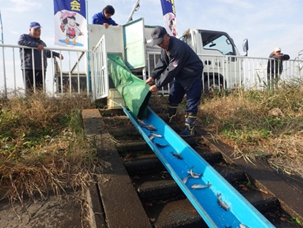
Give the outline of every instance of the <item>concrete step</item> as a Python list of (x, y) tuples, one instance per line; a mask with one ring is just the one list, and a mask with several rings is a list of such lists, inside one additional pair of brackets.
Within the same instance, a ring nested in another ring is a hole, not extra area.
[(132, 122), (129, 119), (126, 115), (124, 116), (119, 116), (107, 117), (109, 116), (103, 117), (104, 122), (105, 122), (108, 129), (112, 128), (113, 127), (122, 127), (133, 126)]
[(291, 221), (292, 219), (289, 214), (282, 209), (279, 200), (274, 196), (270, 194), (266, 193), (263, 192), (257, 189), (254, 189), (248, 188), (247, 192), (242, 190), (244, 189), (238, 188), (237, 189), (255, 208), (261, 213), (277, 228), (298, 228), (301, 226), (294, 222), (292, 223), (286, 221)]
[[(158, 158), (153, 152), (152, 150), (145, 150), (147, 151), (140, 150), (140, 152), (133, 152), (133, 155), (132, 155), (125, 153), (130, 158), (128, 159), (124, 159), (125, 163), (124, 163), (127, 170), (130, 176), (145, 173), (156, 173), (159, 171), (166, 170), (162, 163), (161, 162)], [(217, 164), (217, 168), (227, 179), (231, 181), (239, 177), (239, 181), (246, 178), (243, 172), (236, 173), (234, 168), (229, 168), (223, 169), (220, 164)], [(201, 155), (207, 162), (212, 164), (216, 164), (222, 162), (220, 154), (216, 153), (210, 153), (208, 154), (203, 154)], [(123, 152), (119, 153), (123, 155)], [(229, 174), (228, 173), (228, 172), (233, 172)], [(120, 150), (119, 148), (118, 151)]]
[(151, 150), (148, 150), (144, 151), (139, 151), (129, 152), (125, 152), (119, 153), (121, 157), (124, 162), (129, 162), (135, 160), (140, 160), (152, 158), (157, 158), (157, 156)]
[[(187, 201), (185, 196), (181, 190), (167, 172), (162, 172), (157, 175), (136, 177), (133, 181), (133, 183), (137, 190), (139, 197), (144, 205), (149, 205), (149, 207), (144, 207), (150, 217), (158, 217), (154, 214), (160, 213), (160, 217), (167, 213), (170, 218), (173, 213), (178, 214), (178, 209), (173, 207), (174, 202), (180, 206), (180, 202), (185, 202)], [(277, 198), (269, 194), (267, 194), (254, 188), (248, 188), (244, 190), (243, 186), (238, 185), (236, 188), (254, 207), (261, 212), (276, 211), (281, 207)], [(178, 220), (175, 216), (171, 221), (167, 218), (162, 217), (154, 222), (154, 226), (163, 227), (182, 227), (185, 225), (191, 227), (195, 227), (196, 222), (200, 220), (190, 212), (190, 217), (190, 219), (178, 215)], [(272, 214), (268, 214), (268, 218), (276, 225), (280, 224), (276, 217), (273, 217)], [(296, 227), (293, 223), (287, 227)], [(157, 212), (157, 210), (162, 210), (165, 208), (164, 212)], [(189, 223), (183, 223), (186, 219)], [(186, 211), (182, 208), (183, 213)], [(185, 212), (186, 215), (189, 212)]]
[(211, 165), (213, 165), (224, 161), (221, 153), (219, 152), (201, 152), (201, 151), (199, 152), (197, 151), (198, 154)]
[(130, 176), (139, 175), (145, 174), (156, 173), (166, 170), (161, 161), (156, 157), (152, 158), (142, 159), (136, 159), (129, 161), (124, 162), (125, 167)]
[(275, 210), (275, 209), (280, 207), (280, 204), (277, 198), (269, 194), (266, 194), (262, 192), (255, 189), (248, 188), (247, 192), (240, 189), (239, 191), (254, 207), (262, 213), (269, 210)]
[[(142, 138), (141, 134), (139, 132), (135, 127), (134, 125), (130, 125), (132, 126), (128, 126), (112, 127), (108, 129), (109, 133), (118, 139), (122, 139), (124, 138), (137, 140), (136, 139)], [(186, 142), (192, 146), (196, 145), (201, 141), (201, 137), (197, 136), (193, 137), (183, 138)], [(174, 130), (178, 133), (183, 129), (178, 128), (178, 126), (176, 126), (172, 129)], [(121, 121), (121, 118), (119, 118), (119, 121)]]
[[(142, 201), (161, 200), (166, 200), (172, 197), (176, 197), (181, 195), (185, 197), (180, 188), (167, 171), (163, 170), (157, 173), (156, 172), (151, 175), (147, 175), (146, 169), (144, 174), (138, 172), (131, 176), (133, 184), (136, 188), (139, 196)], [(231, 184), (238, 185), (247, 180), (245, 176), (240, 171), (230, 170), (228, 166), (226, 168), (219, 170), (223, 173), (221, 175), (225, 173), (226, 179), (229, 179), (234, 182)], [(142, 163), (143, 167), (147, 167), (146, 163)]]
[(182, 191), (177, 184), (172, 178), (169, 173), (165, 172), (167, 171), (163, 171), (151, 176), (144, 175), (138, 176), (133, 177), (133, 184), (135, 187), (138, 193), (139, 197), (143, 202), (147, 202), (164, 201), (169, 199), (178, 198), (185, 198), (185, 197)]
[[(192, 205), (186, 198), (182, 198), (177, 200), (172, 201), (158, 200), (160, 201), (146, 202), (144, 203), (146, 211), (154, 227), (208, 227)], [(256, 190), (244, 193), (244, 197), (248, 199), (249, 202), (259, 210), (260, 209), (267, 211), (273, 211), (277, 208), (279, 208), (279, 204), (278, 200), (274, 197), (270, 196), (266, 196), (266, 194), (255, 194)], [(266, 217), (272, 222), (275, 227), (284, 228), (294, 228), (299, 226), (296, 224), (282, 222), (278, 214), (267, 214)]]
[(130, 137), (131, 136), (135, 137), (137, 136), (142, 137), (138, 130), (136, 129), (134, 125), (130, 126), (122, 127), (115, 127), (108, 129), (109, 133), (115, 137), (116, 138), (122, 138), (126, 136)]
[[(137, 197), (141, 200), (140, 206), (144, 205), (144, 209), (153, 227), (207, 227), (203, 220), (185, 196), (178, 186), (147, 144), (140, 137), (139, 133), (128, 119), (123, 116), (109, 120), (105, 118), (106, 128), (116, 137), (107, 141), (115, 142), (115, 146), (120, 149), (118, 156), (123, 157), (123, 168), (125, 167), (127, 172), (130, 176), (130, 186)], [(225, 163), (220, 152), (212, 147), (204, 144), (199, 135), (198, 137), (184, 139), (224, 177), (253, 205), (258, 209), (277, 227), (289, 228), (298, 227), (298, 225), (290, 223), (291, 218), (283, 222), (282, 219), (288, 214), (281, 211), (280, 203), (278, 199), (255, 188), (243, 190), (243, 183), (248, 183), (247, 176), (242, 171), (232, 165)], [(103, 204), (117, 205), (118, 207), (113, 209), (113, 213), (119, 217), (114, 217), (120, 220), (120, 213), (117, 213), (121, 208), (119, 200), (115, 197), (101, 196)], [(124, 188), (107, 189), (107, 192), (113, 192), (114, 190), (123, 191), (123, 195), (125, 194), (125, 200), (129, 200), (129, 194)], [(117, 169), (118, 165), (113, 166), (115, 172), (109, 169), (108, 174), (114, 173), (115, 179), (121, 177), (121, 172)], [(104, 189), (110, 182), (103, 179), (99, 181), (99, 188)], [(126, 220), (130, 220), (137, 221), (137, 213), (133, 212), (136, 216), (128, 216)], [(112, 158), (112, 154), (109, 152), (102, 157), (105, 158)], [(134, 211), (132, 203), (126, 203), (131, 206), (127, 211)], [(181, 128), (175, 124), (175, 132), (179, 132)], [(107, 220), (110, 214), (105, 212)], [(267, 180), (266, 175), (262, 179)], [(117, 184), (121, 183), (119, 178)], [(148, 226), (139, 226), (143, 228)], [(112, 197), (114, 200), (112, 204)]]
[(140, 140), (118, 140), (115, 144), (116, 148), (119, 153), (124, 153), (138, 151), (143, 151), (150, 150), (150, 148), (148, 144), (142, 139), (138, 139)]
[(244, 172), (240, 169), (239, 168), (227, 165), (223, 162), (215, 164), (214, 163), (213, 167), (220, 175), (232, 185), (235, 185), (239, 183), (242, 183), (248, 180)]
[(209, 228), (205, 223), (201, 217), (192, 205), (189, 200), (185, 198), (180, 200), (165, 202), (160, 202), (152, 204), (146, 204), (145, 209), (152, 224), (156, 228), (189, 228), (194, 227), (205, 228)]

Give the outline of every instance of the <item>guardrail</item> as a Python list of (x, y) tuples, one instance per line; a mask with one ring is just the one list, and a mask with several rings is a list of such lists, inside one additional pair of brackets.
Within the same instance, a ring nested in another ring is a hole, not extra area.
[[(272, 80), (272, 74), (267, 74), (268, 60), (269, 62), (269, 66), (275, 68), (276, 63), (272, 63), (269, 58), (263, 58), (240, 56), (225, 56), (203, 55), (199, 55), (204, 65), (204, 79), (202, 82), (204, 91), (208, 90), (214, 87), (219, 90), (224, 89), (242, 88), (246, 90), (263, 90), (271, 87), (270, 80)], [(291, 60), (283, 61), (283, 71), (281, 72), (274, 70), (274, 74), (279, 74), (279, 82), (292, 82), (301, 81), (303, 76), (303, 60), (298, 58), (297, 59)], [(156, 52), (147, 52), (147, 68), (148, 76), (151, 76), (151, 72), (154, 68), (160, 56), (160, 54)], [(165, 95), (169, 93), (170, 86), (164, 87), (158, 92)]]
[[(46, 70), (43, 63), (41, 71), (47, 70), (43, 78), (42, 76), (43, 84), (43, 91), (50, 96), (59, 96), (65, 94), (85, 94), (89, 97), (89, 78), (87, 75), (88, 70), (87, 57), (88, 53), (86, 50), (76, 49), (54, 48), (45, 48), (45, 50), (55, 51), (64, 56), (63, 60), (56, 58), (52, 55), (51, 58), (47, 59), (48, 65)], [(15, 45), (6, 45), (0, 44), (0, 96), (8, 97), (17, 95), (25, 95), (26, 93), (25, 82), (21, 71), (24, 70), (24, 66), (21, 66), (21, 55), (24, 55), (24, 49), (30, 49), (32, 52), (32, 56), (34, 57), (34, 48)], [(33, 86), (33, 91), (37, 90), (35, 80)], [(33, 68), (36, 68), (34, 61), (33, 62)], [(40, 60), (43, 62), (43, 58)]]
[[(243, 74), (242, 87), (246, 90), (261, 90), (265, 87), (270, 87), (268, 80), (268, 76), (271, 80), (272, 75), (268, 75), (267, 70), (267, 65), (270, 58), (242, 57), (238, 57), (242, 59), (242, 68)], [(280, 74), (279, 82), (284, 82), (289, 83), (302, 81), (303, 73), (303, 60), (297, 59), (283, 61), (283, 72), (273, 72), (276, 74)]]
[[(49, 64), (43, 82), (43, 91), (51, 96), (59, 96), (65, 94), (84, 94), (87, 96), (91, 96), (91, 87), (93, 90), (93, 99), (97, 99), (108, 95), (108, 88), (102, 88), (108, 86), (106, 64), (104, 53), (105, 49), (102, 45), (91, 54), (91, 59), (88, 63), (88, 58), (89, 52), (81, 49), (45, 48), (45, 49), (58, 52), (64, 56), (63, 60), (56, 58), (51, 58), (47, 60)], [(261, 58), (241, 56), (227, 56), (199, 55), (204, 65), (204, 72), (203, 89), (207, 90), (215, 87), (218, 90), (225, 89), (242, 88), (246, 90), (263, 90), (269, 87), (269, 83), (267, 69), (269, 58)], [(22, 74), (22, 70), (20, 58), (20, 50), (26, 48), (32, 50), (32, 55), (34, 48), (15, 45), (6, 45), (0, 44), (0, 96), (12, 96), (17, 94), (26, 95), (25, 83)], [(280, 77), (280, 82), (284, 82), (301, 81), (303, 76), (303, 59), (298, 57), (297, 59), (289, 60), (283, 62), (283, 71)], [(146, 70), (149, 77), (160, 56), (159, 52), (147, 52), (146, 58)], [(166, 95), (170, 92), (170, 84), (161, 89), (159, 93)], [(91, 72), (94, 78), (92, 80), (87, 72)], [(146, 80), (146, 76), (142, 76), (143, 80)], [(90, 70), (88, 66), (92, 66)]]

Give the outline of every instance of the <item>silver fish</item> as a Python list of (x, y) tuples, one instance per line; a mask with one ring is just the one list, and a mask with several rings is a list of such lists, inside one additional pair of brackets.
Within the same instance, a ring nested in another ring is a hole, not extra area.
[(191, 167), (193, 168), (189, 169), (191, 170), (186, 172), (192, 176), (190, 177), (197, 179), (201, 177), (202, 176), (204, 175), (202, 174), (194, 173), (193, 170), (194, 166)]
[(190, 187), (193, 189), (201, 189), (208, 188), (212, 185), (211, 184), (210, 185), (208, 181), (207, 185), (195, 184), (194, 184)]
[(158, 137), (162, 137), (162, 135), (160, 134), (155, 133), (151, 132), (150, 136)]
[(191, 176), (189, 175), (185, 177), (182, 179), (182, 180), (184, 184), (186, 184), (188, 180)]
[(167, 146), (168, 145), (158, 144), (160, 143), (155, 143), (156, 146), (160, 148), (163, 148)]
[(150, 135), (149, 138), (152, 142), (155, 137), (154, 135)]
[(227, 211), (229, 208), (227, 204), (220, 199), (221, 193), (217, 194), (217, 201), (220, 206), (225, 210)]
[(183, 157), (179, 154), (172, 152), (171, 153), (172, 155), (177, 158), (181, 160), (183, 160)]
[(156, 131), (156, 128), (152, 125), (151, 124), (149, 125), (145, 124), (143, 120), (137, 119), (137, 121), (141, 127), (143, 127), (147, 129), (148, 130), (152, 131)]
[(243, 224), (240, 224), (240, 228), (249, 228), (249, 227)]

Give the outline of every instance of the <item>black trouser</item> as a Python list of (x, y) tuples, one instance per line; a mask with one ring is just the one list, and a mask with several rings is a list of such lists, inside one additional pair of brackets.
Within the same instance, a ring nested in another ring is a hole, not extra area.
[[(43, 78), (42, 80), (43, 75), (42, 70), (35, 70), (35, 71), (32, 69), (25, 69), (23, 73), (23, 78), (25, 78), (26, 91), (27, 90), (35, 91), (34, 90), (34, 85), (36, 89), (42, 90), (43, 88)], [(45, 70), (44, 73), (44, 79), (45, 81), (46, 72)], [(34, 83), (33, 74), (35, 78), (35, 86)]]
[(267, 76), (268, 81), (268, 85), (270, 89), (274, 89), (274, 86), (277, 90), (278, 86), (278, 83), (280, 79), (281, 74), (277, 73), (269, 73)]

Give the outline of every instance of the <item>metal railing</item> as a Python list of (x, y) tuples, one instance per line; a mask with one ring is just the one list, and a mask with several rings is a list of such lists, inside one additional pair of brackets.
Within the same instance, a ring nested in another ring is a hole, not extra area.
[[(49, 65), (43, 79), (43, 91), (51, 96), (59, 96), (65, 94), (84, 94), (91, 97), (95, 100), (108, 96), (108, 79), (105, 42), (103, 38), (92, 52), (79, 49), (49, 48), (45, 49), (57, 52), (64, 56), (64, 59), (54, 58), (47, 59)], [(260, 58), (241, 56), (225, 56), (201, 55), (199, 56), (204, 64), (203, 81), (203, 89), (209, 89), (216, 86), (218, 90), (227, 89), (242, 88), (246, 90), (261, 90), (268, 88), (270, 80), (272, 76), (267, 73), (267, 69), (269, 58)], [(25, 82), (22, 75), (22, 68), (20, 58), (20, 53), (24, 48), (31, 49), (34, 56), (33, 48), (15, 45), (6, 45), (0, 44), (0, 97), (13, 96), (17, 94), (26, 94)], [(298, 58), (291, 60), (283, 61), (283, 71), (274, 73), (279, 75), (280, 82), (302, 81), (303, 75), (303, 58)], [(147, 75), (150, 76), (160, 56), (160, 52), (147, 52), (146, 58), (146, 67)], [(165, 95), (169, 94), (170, 84), (158, 91)], [(91, 72), (92, 78), (90, 76), (87, 72)], [(143, 81), (147, 77), (143, 75)], [(91, 59), (87, 60), (90, 55)]]
[(102, 37), (94, 49), (91, 53), (91, 65), (90, 63), (91, 68), (92, 84), (93, 100), (96, 100), (107, 97), (109, 94), (109, 82), (107, 64), (107, 54), (105, 42), (105, 36), (102, 36)]
[[(44, 59), (41, 57), (42, 67), (43, 92), (47, 93), (50, 96), (57, 96), (65, 94), (81, 94), (85, 93), (89, 97), (89, 78), (87, 75), (88, 69), (87, 58), (88, 52), (84, 50), (78, 49), (52, 48), (45, 48), (45, 50), (55, 51), (64, 56), (64, 60), (54, 57), (53, 53), (50, 58), (47, 59), (48, 67), (44, 70)], [(5, 97), (9, 96), (22, 95), (26, 95), (26, 84), (22, 72), (25, 68), (21, 63), (21, 57), (24, 56), (24, 49), (30, 49), (34, 60), (35, 56), (34, 51), (35, 48), (15, 45), (6, 45), (0, 44), (1, 51), (0, 54), (0, 96)], [(35, 77), (33, 77), (33, 89), (35, 92), (37, 88), (36, 86)], [(38, 68), (32, 60), (32, 66), (33, 70)], [(41, 56), (43, 56), (42, 52)]]
[[(274, 80), (272, 75), (278, 75), (279, 79), (279, 82), (300, 82), (303, 78), (303, 58), (298, 58), (291, 60), (283, 61), (283, 69), (280, 73), (280, 68), (276, 67), (276, 62), (272, 62), (270, 58), (263, 58), (240, 56), (225, 56), (203, 55), (199, 55), (204, 65), (203, 78), (202, 82), (204, 91), (214, 87), (219, 90), (224, 89), (230, 89), (241, 88), (245, 90), (263, 90), (271, 87), (270, 82)], [(147, 71), (149, 78), (160, 56), (160, 54), (156, 52), (147, 52)], [(167, 87), (163, 87), (159, 92), (165, 95), (169, 94), (170, 86), (169, 84)], [(275, 69), (273, 73), (268, 73), (268, 66)]]

